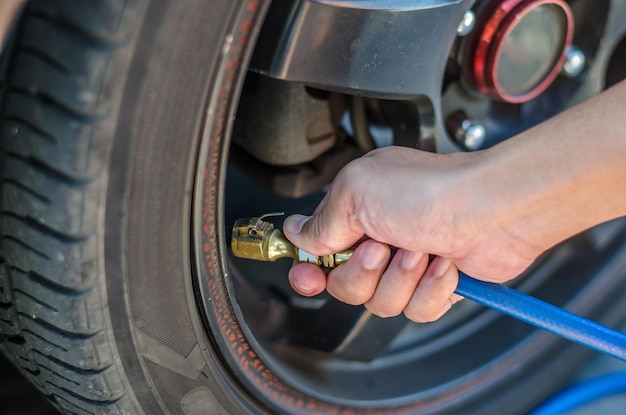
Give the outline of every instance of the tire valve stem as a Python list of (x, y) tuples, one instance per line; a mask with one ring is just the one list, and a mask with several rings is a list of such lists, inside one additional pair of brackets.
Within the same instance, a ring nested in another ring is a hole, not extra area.
[(338, 253), (320, 256), (314, 255), (298, 248), (285, 237), (281, 230), (275, 228), (272, 223), (264, 220), (269, 217), (282, 216), (284, 212), (277, 212), (263, 215), (259, 217), (243, 218), (236, 220), (233, 226), (231, 244), (233, 254), (237, 257), (261, 261), (272, 262), (280, 258), (291, 258), (299, 262), (312, 263), (325, 268), (333, 268), (347, 261), (354, 251), (354, 247)]

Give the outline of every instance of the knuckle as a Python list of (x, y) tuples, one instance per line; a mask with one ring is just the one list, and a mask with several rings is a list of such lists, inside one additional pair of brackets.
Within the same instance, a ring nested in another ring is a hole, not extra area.
[(328, 293), (335, 298), (345, 303), (352, 305), (361, 305), (366, 303), (373, 295), (373, 291), (365, 287), (357, 287), (358, 284), (353, 284), (349, 285), (341, 283), (329, 283), (327, 289)]
[(366, 172), (371, 169), (370, 160), (360, 158), (352, 161), (345, 165), (340, 171), (333, 182), (333, 192), (338, 194), (344, 199), (352, 197), (354, 190), (363, 187), (363, 184), (366, 179)]
[(308, 221), (305, 225), (306, 230), (308, 235), (314, 240), (319, 241), (324, 241), (325, 228), (322, 221), (319, 216), (312, 219)]
[(401, 314), (402, 310), (400, 309), (388, 307), (380, 307), (374, 304), (366, 303), (365, 305), (368, 310), (375, 315), (381, 318), (388, 318), (395, 317)]
[(362, 177), (364, 163), (362, 158), (353, 160), (348, 163), (343, 167), (338, 175), (338, 183), (343, 184), (347, 182), (358, 179)]
[(388, 148), (384, 147), (380, 147), (382, 148), (376, 148), (370, 151), (361, 158), (363, 158), (367, 159), (368, 158), (372, 158), (379, 157), (390, 151), (394, 151)]
[(441, 316), (439, 312), (434, 312), (429, 309), (421, 310), (405, 309), (404, 314), (406, 318), (417, 323), (428, 323), (436, 321)]
[(369, 290), (362, 289), (358, 289), (354, 290), (353, 288), (349, 294), (349, 296), (350, 304), (355, 305), (361, 305), (366, 303), (371, 298), (372, 294)]
[(307, 239), (304, 242), (307, 246), (302, 246), (311, 250), (316, 254), (323, 255), (332, 253), (336, 250), (332, 245), (332, 236), (332, 229), (330, 229), (321, 213), (319, 216), (315, 216), (305, 224), (303, 229)]
[(351, 264), (349, 260), (347, 263), (341, 265), (330, 272), (328, 276), (327, 289), (328, 293), (339, 300), (352, 305), (361, 305), (366, 303), (374, 296), (380, 275), (378, 272), (367, 272), (362, 269), (356, 264)]
[(394, 298), (387, 295), (379, 290), (377, 290), (373, 295), (371, 299), (365, 303), (365, 307), (371, 312), (377, 316), (383, 318), (389, 318), (401, 315), (406, 306), (406, 301), (399, 298)]

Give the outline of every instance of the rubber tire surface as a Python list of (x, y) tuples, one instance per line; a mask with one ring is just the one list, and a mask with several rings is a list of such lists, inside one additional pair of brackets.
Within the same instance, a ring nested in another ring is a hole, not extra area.
[[(189, 261), (189, 211), (199, 134), (207, 97), (229, 34), (244, 12), (249, 20), (258, 16), (259, 2), (240, 1), (54, 0), (30, 0), (21, 21), (5, 65), (2, 108), (3, 183), (2, 188), (2, 263), (0, 267), (0, 332), (3, 350), (56, 406), (67, 414), (154, 414), (239, 413), (232, 401), (234, 387), (217, 362), (212, 366), (210, 353), (196, 341), (202, 337), (201, 325), (190, 310)], [(237, 55), (244, 60), (244, 49)]]
[[(213, 316), (218, 323), (209, 339), (194, 297), (191, 222), (195, 170), (203, 133), (208, 132), (208, 153), (218, 154), (229, 130), (253, 33), (268, 4), (252, 0), (30, 0), (6, 59), (2, 90), (2, 200), (0, 286), (0, 333), (4, 352), (66, 414), (181, 414), (294, 413), (300, 407), (300, 413), (371, 413), (370, 407), (346, 408), (315, 402), (313, 398), (286, 388), (250, 356), (249, 343), (241, 337), (228, 304)], [(440, 398), (447, 413), (522, 413), (568, 375), (585, 352), (559, 343), (550, 349), (536, 352), (497, 379), (507, 378), (496, 394), (490, 384), (468, 394), (467, 401)], [(211, 253), (207, 267), (220, 270), (220, 224), (218, 196), (209, 192), (206, 196), (216, 206), (207, 219), (213, 233), (201, 247)], [(282, 403), (249, 394), (258, 379), (271, 387)], [(217, 190), (225, 167), (218, 163), (210, 165), (206, 189)], [(213, 285), (224, 302), (223, 281), (213, 280)], [(420, 402), (403, 409), (408, 413), (419, 411)], [(494, 396), (493, 400), (480, 399), (481, 395)], [(620, 303), (605, 296), (607, 303)]]

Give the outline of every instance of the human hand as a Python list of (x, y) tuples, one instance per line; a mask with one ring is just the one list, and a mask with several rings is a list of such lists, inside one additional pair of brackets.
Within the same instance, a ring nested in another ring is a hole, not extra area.
[[(297, 264), (290, 270), (290, 282), (295, 290), (305, 296), (315, 295), (326, 289), (331, 295), (344, 302), (356, 305), (363, 304), (376, 315), (388, 317), (404, 313), (409, 319), (420, 322), (435, 321), (461, 298), (454, 294), (458, 281), (458, 268), (477, 278), (494, 282), (503, 282), (520, 274), (543, 250), (520, 244), (515, 235), (507, 232), (503, 217), (489, 207), (503, 207), (499, 195), (491, 195), (493, 188), (477, 186), (483, 173), (480, 168), (484, 155), (480, 153), (440, 155), (404, 148), (391, 147), (373, 151), (348, 165), (340, 172), (311, 218), (295, 215), (286, 219), (283, 229), (287, 237), (300, 248), (313, 254), (322, 255), (341, 251), (363, 240), (350, 260), (325, 275), (322, 269), (311, 264)], [(390, 247), (399, 248), (390, 263)], [(437, 256), (429, 265), (429, 254)]]
[[(334, 254), (363, 240), (349, 261), (325, 275), (322, 269), (310, 264), (297, 264), (290, 271), (290, 282), (296, 291), (305, 296), (316, 295), (325, 289), (336, 298), (351, 304), (362, 304), (379, 316), (393, 316), (403, 312), (410, 319), (423, 322), (437, 319), (460, 297), (453, 295), (458, 281), (457, 269), (475, 278), (493, 282), (504, 282), (520, 274), (544, 251), (563, 240), (596, 224), (626, 215), (626, 136), (624, 132), (622, 104), (626, 98), (626, 82), (622, 82), (599, 95), (549, 120), (487, 150), (472, 153), (434, 154), (412, 149), (390, 147), (373, 151), (349, 164), (340, 172), (311, 218), (295, 215), (285, 219), (284, 234), (297, 246), (314, 255)], [(399, 249), (390, 263), (390, 246)], [(436, 257), (429, 265), (429, 254)]]

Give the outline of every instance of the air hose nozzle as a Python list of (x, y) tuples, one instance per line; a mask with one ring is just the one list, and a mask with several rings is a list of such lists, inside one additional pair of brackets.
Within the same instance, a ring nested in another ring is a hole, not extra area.
[(285, 235), (270, 222), (263, 220), (269, 217), (280, 216), (284, 213), (273, 213), (255, 217), (238, 219), (233, 226), (231, 245), (234, 256), (261, 261), (274, 261), (280, 258), (291, 258), (299, 262), (312, 263), (327, 268), (333, 268), (347, 261), (354, 251), (354, 247), (338, 253), (320, 256), (314, 255), (300, 249), (288, 240)]

